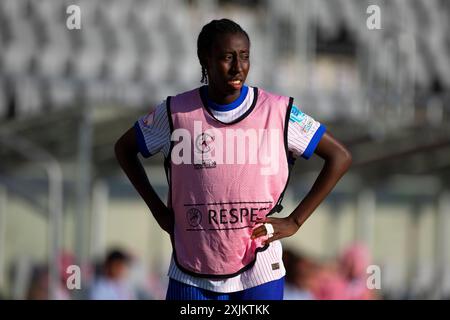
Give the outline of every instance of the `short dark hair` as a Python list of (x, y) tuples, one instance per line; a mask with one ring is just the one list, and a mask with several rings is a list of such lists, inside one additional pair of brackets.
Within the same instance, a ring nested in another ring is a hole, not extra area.
[(205, 56), (210, 53), (212, 47), (215, 40), (218, 35), (227, 34), (241, 33), (245, 35), (250, 43), (249, 37), (246, 31), (242, 29), (240, 25), (233, 21), (229, 19), (222, 19), (218, 20), (213, 20), (207, 24), (203, 26), (203, 27), (198, 37), (197, 44), (197, 54), (201, 65), (202, 71), (202, 75), (201, 82), (206, 84), (208, 82), (207, 75), (207, 71), (203, 60)]
[(116, 261), (119, 262), (127, 263), (130, 262), (131, 258), (126, 252), (120, 249), (111, 249), (107, 254), (105, 260), (105, 265), (109, 265)]

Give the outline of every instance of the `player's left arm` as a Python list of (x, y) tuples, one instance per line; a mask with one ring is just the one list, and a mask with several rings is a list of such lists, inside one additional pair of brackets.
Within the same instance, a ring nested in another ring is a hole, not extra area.
[[(284, 218), (278, 218), (268, 217), (265, 222), (272, 224), (274, 229), (274, 235), (265, 242), (267, 243), (294, 235), (298, 230), (331, 191), (340, 179), (348, 170), (352, 161), (352, 156), (345, 146), (336, 139), (329, 133), (324, 134), (314, 152), (324, 160), (324, 164), (318, 176), (311, 189), (305, 197), (290, 215)], [(261, 225), (253, 231), (252, 238), (256, 238), (267, 234), (265, 227)]]

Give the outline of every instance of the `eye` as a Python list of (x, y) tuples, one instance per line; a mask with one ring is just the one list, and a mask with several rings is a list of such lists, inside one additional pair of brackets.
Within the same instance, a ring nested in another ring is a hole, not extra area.
[(249, 54), (248, 53), (244, 53), (240, 55), (241, 59), (244, 60), (248, 60), (249, 58)]

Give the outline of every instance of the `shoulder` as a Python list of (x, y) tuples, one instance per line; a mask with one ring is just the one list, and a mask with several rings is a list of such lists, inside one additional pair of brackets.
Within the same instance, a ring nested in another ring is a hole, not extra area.
[(199, 109), (201, 107), (202, 103), (200, 92), (201, 87), (198, 87), (178, 94), (174, 96), (169, 96), (167, 99), (167, 108), (172, 115), (180, 112), (184, 112), (191, 111), (195, 109)]
[(199, 94), (201, 87), (197, 87), (177, 94), (174, 96), (169, 96), (168, 99), (180, 98), (184, 98), (195, 95), (199, 95)]
[(167, 100), (163, 100), (153, 108), (150, 109), (148, 113), (141, 117), (138, 121), (138, 123), (143, 127), (141, 128), (146, 128), (155, 126), (155, 123), (159, 123), (159, 119), (167, 118)]
[(291, 103), (292, 98), (288, 96), (281, 95), (264, 89), (255, 87), (258, 97), (259, 102), (269, 101), (273, 103), (281, 103), (282, 105), (286, 105)]

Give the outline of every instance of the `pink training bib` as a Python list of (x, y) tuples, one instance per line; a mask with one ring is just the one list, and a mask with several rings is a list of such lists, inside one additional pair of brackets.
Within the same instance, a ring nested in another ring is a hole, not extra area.
[(210, 277), (231, 277), (251, 267), (255, 261), (257, 252), (264, 249), (261, 243), (263, 239), (251, 239), (252, 230), (263, 222), (268, 214), (278, 211), (282, 196), (288, 181), (289, 172), (287, 155), (287, 123), (293, 99), (268, 93), (254, 87), (255, 99), (253, 105), (243, 116), (229, 124), (222, 123), (212, 116), (204, 105), (198, 88), (167, 99), (172, 129), (172, 144), (169, 166), (169, 180), (170, 187), (169, 206), (174, 211), (175, 225), (172, 240), (175, 261), (180, 269), (195, 276)]

